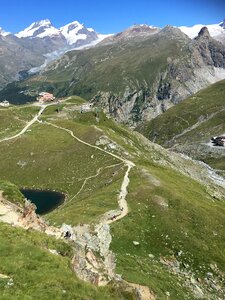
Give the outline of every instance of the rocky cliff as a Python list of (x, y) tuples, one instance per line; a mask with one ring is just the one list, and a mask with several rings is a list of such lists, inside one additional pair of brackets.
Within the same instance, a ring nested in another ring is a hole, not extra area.
[[(161, 40), (167, 41), (164, 46), (169, 46), (171, 50), (165, 54), (164, 61), (162, 67), (157, 70), (151, 83), (147, 82), (147, 78), (151, 72), (152, 66), (150, 65), (144, 78), (141, 80), (136, 76), (137, 85), (130, 80), (126, 80), (126, 86), (123, 93), (113, 93), (109, 91), (105, 92), (99, 91), (91, 100), (97, 105), (101, 104), (105, 111), (114, 116), (117, 120), (130, 123), (130, 125), (134, 125), (138, 122), (151, 119), (164, 112), (169, 108), (201, 89), (206, 87), (212, 83), (225, 78), (225, 46), (219, 42), (210, 37), (209, 33), (206, 27), (200, 31), (198, 37), (193, 40), (188, 40), (178, 29), (168, 26), (154, 36), (153, 42), (161, 53), (161, 59), (163, 56), (163, 52), (167, 49), (160, 47)], [(176, 47), (176, 56), (172, 53)], [(154, 59), (151, 56), (150, 60)]]

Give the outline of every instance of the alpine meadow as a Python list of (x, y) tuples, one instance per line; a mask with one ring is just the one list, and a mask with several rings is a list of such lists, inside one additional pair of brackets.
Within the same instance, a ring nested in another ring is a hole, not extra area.
[[(23, 19), (16, 33), (0, 28), (0, 300), (192, 300), (196, 299), (223, 300), (225, 293), (225, 40), (225, 21), (201, 24), (201, 13), (196, 3), (196, 10), (199, 14), (199, 24), (185, 22), (181, 25), (174, 14), (174, 25), (152, 25), (137, 23), (127, 11), (124, 1), (114, 23), (109, 17), (110, 9), (114, 12), (117, 4), (97, 6), (92, 10), (96, 14), (96, 26), (103, 22), (102, 33), (78, 21), (68, 21), (73, 8), (74, 18), (78, 18), (79, 6), (84, 17), (92, 19), (81, 3), (63, 5), (55, 2), (48, 11), (50, 3), (45, 3), (47, 11), (54, 22), (46, 18), (42, 1), (39, 7), (28, 0), (27, 6), (16, 4), (12, 7), (12, 15), (23, 8), (26, 12), (27, 20), (43, 18), (22, 29)], [(122, 11), (127, 16), (126, 21), (133, 25), (117, 33), (116, 28), (122, 24)], [(136, 11), (144, 17), (146, 13), (143, 5)], [(116, 33), (112, 34), (107, 28), (111, 23)], [(2, 20), (7, 11), (7, 6), (3, 6)], [(136, 4), (131, 1), (130, 6), (135, 10)], [(156, 2), (152, 7), (152, 11), (158, 6)]]

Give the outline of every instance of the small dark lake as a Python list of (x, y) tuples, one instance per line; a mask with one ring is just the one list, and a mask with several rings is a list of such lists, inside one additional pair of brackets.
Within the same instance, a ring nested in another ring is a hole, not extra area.
[(36, 211), (37, 214), (42, 215), (46, 214), (52, 211), (64, 202), (65, 198), (65, 195), (61, 193), (53, 191), (45, 190), (24, 189), (23, 189), (20, 190), (25, 197), (26, 198), (36, 205), (37, 208)]

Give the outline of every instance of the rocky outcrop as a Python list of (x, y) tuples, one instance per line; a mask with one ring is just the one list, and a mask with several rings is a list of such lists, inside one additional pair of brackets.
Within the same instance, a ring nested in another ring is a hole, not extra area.
[(155, 35), (160, 38), (175, 40), (183, 45), (179, 51), (183, 51), (174, 57), (168, 55), (166, 65), (163, 70), (155, 74), (155, 78), (150, 86), (146, 81), (140, 81), (136, 84), (138, 88), (129, 83), (126, 87), (123, 93), (118, 94), (111, 92), (105, 92), (99, 91), (91, 100), (97, 105), (101, 105), (105, 112), (116, 118), (120, 122), (125, 122), (132, 126), (136, 126), (137, 123), (151, 119), (166, 111), (167, 109), (200, 90), (217, 81), (225, 78), (225, 46), (219, 42), (210, 37), (207, 27), (201, 29), (198, 36), (193, 40), (189, 40), (186, 35), (176, 28), (168, 26)]
[(199, 63), (201, 68), (202, 64), (204, 64), (208, 66), (210, 66), (220, 68), (225, 68), (225, 46), (223, 45), (219, 42), (211, 38), (208, 30), (207, 27), (203, 27), (200, 31), (199, 34), (194, 40), (192, 44), (194, 52), (194, 60), (193, 58), (194, 63)]
[(72, 228), (73, 241), (75, 252), (72, 262), (73, 268), (76, 273), (78, 277), (93, 284), (98, 285), (103, 285), (107, 284), (111, 280), (116, 278), (115, 269), (115, 257), (111, 250), (109, 249), (112, 238), (111, 237), (109, 225), (105, 224), (100, 224), (95, 226), (94, 230), (88, 225), (82, 225)]
[(25, 204), (23, 210), (22, 215), (19, 219), (21, 222), (24, 228), (31, 228), (37, 230), (39, 230), (45, 232), (46, 228), (47, 230), (47, 225), (45, 221), (38, 215), (35, 213), (36, 208), (35, 204), (31, 203), (29, 200), (25, 200)]
[[(203, 277), (200, 277), (192, 271), (190, 265), (182, 260), (183, 260), (186, 254), (181, 251), (177, 253), (177, 254), (167, 258), (163, 257), (160, 258), (160, 262), (173, 274), (184, 280), (184, 286), (191, 291), (195, 299), (223, 299), (215, 297), (215, 293), (220, 295), (222, 298), (225, 292), (223, 284), (225, 274), (221, 272), (216, 264), (210, 264), (210, 268)], [(202, 269), (204, 268), (202, 265)]]
[(36, 214), (35, 209), (36, 211), (36, 206), (25, 198), (24, 205), (19, 206), (12, 203), (3, 197), (1, 190), (0, 192), (0, 221), (16, 226), (21, 227), (25, 229), (31, 229), (39, 231), (44, 232), (49, 235), (55, 236), (57, 238), (61, 238), (63, 235), (63, 231), (53, 226), (49, 226), (43, 218)]

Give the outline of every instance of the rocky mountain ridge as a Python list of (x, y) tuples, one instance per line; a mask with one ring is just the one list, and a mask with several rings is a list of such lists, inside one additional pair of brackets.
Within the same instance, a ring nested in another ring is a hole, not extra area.
[[(36, 85), (49, 89), (59, 96), (75, 94), (82, 96), (93, 102), (97, 105), (103, 107), (105, 111), (121, 122), (125, 122), (134, 127), (138, 123), (155, 117), (193, 93), (225, 77), (224, 52), (225, 46), (211, 37), (208, 29), (204, 26), (197, 38), (191, 39), (177, 27), (167, 26), (162, 29), (153, 26), (143, 25), (135, 25), (120, 33), (107, 38), (92, 49), (67, 52), (64, 56), (52, 63), (47, 63), (56, 58), (59, 52), (53, 52), (46, 58), (46, 54), (54, 49), (62, 49), (61, 55), (66, 48), (60, 48), (67, 33), (67, 44), (72, 47), (74, 40), (78, 44), (83, 42), (76, 37), (85, 35), (81, 23), (73, 22), (56, 32), (49, 20), (35, 23), (22, 33), (20, 33), (21, 39), (8, 34), (5, 38), (11, 37), (36, 54), (36, 60), (39, 56), (41, 51), (42, 66), (37, 68), (31, 68), (32, 73), (40, 72), (38, 76), (33, 78), (25, 84), (32, 89)], [(8, 97), (7, 89), (1, 93), (1, 97)], [(88, 29), (91, 36), (96, 34), (92, 29)], [(223, 26), (217, 25), (223, 30)], [(14, 102), (16, 100), (13, 94)], [(11, 101), (12, 97), (7, 99)]]
[(99, 45), (105, 45), (127, 40), (139, 37), (140, 39), (145, 38), (159, 32), (161, 29), (158, 27), (150, 26), (146, 24), (143, 24), (139, 25), (134, 25), (125, 30), (121, 32), (106, 38), (101, 42), (100, 43)]
[[(58, 96), (77, 94), (91, 100), (95, 105), (100, 106), (108, 113), (119, 121), (128, 123), (132, 127), (142, 121), (152, 119), (189, 96), (217, 81), (225, 78), (225, 46), (211, 37), (207, 28), (203, 28), (195, 39), (191, 39), (178, 28), (167, 26), (161, 30), (150, 28), (146, 26), (135, 26), (120, 34), (107, 39), (94, 48), (83, 51), (72, 51), (67, 53), (61, 58), (50, 64), (36, 77), (25, 83), (32, 86), (39, 84), (45, 77), (45, 85), (52, 88)], [(63, 93), (60, 85), (64, 84)]]

